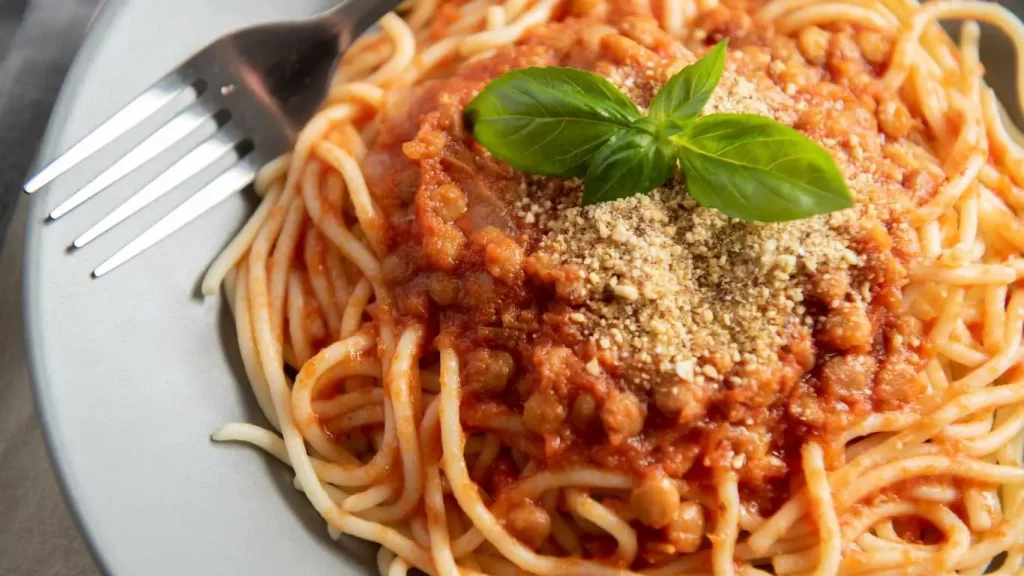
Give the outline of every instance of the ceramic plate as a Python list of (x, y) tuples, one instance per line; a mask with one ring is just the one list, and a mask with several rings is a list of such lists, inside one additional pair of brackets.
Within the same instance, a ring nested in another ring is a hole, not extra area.
[[(149, 121), (121, 143), (67, 174), (32, 198), (25, 267), (26, 334), (39, 410), (58, 472), (78, 522), (102, 569), (114, 575), (200, 575), (362, 574), (373, 572), (373, 547), (351, 539), (331, 542), (323, 522), (293, 486), (291, 471), (254, 449), (237, 445), (213, 445), (209, 433), (230, 421), (262, 421), (240, 367), (232, 322), (222, 298), (197, 298), (197, 284), (205, 268), (243, 222), (255, 203), (250, 194), (241, 192), (146, 253), (98, 281), (88, 277), (93, 268), (201, 186), (204, 176), (189, 182), (80, 251), (70, 254), (64, 249), (76, 237), (173, 161), (170, 157), (139, 170), (54, 224), (44, 224), (45, 214), (156, 126)], [(327, 7), (331, 0), (114, 0), (102, 10), (64, 88), (39, 157), (45, 161), (55, 157), (191, 53), (223, 33), (252, 23), (313, 14)], [(1012, 52), (998, 35), (987, 31), (984, 50), (990, 80), (1014, 111)], [(182, 151), (196, 142), (191, 139), (176, 150)], [(1005, 3), (1019, 10), (1021, 0)]]
[[(188, 182), (81, 251), (66, 253), (70, 242), (174, 160), (170, 157), (139, 170), (60, 220), (44, 224), (45, 214), (151, 131), (155, 122), (148, 122), (121, 143), (68, 173), (32, 198), (25, 264), (26, 336), (40, 414), (59, 475), (78, 522), (102, 570), (113, 575), (199, 575), (364, 574), (372, 567), (372, 548), (356, 540), (330, 541), (323, 522), (292, 485), (292, 473), (256, 450), (237, 445), (214, 445), (208, 436), (226, 421), (263, 421), (245, 384), (230, 316), (222, 298), (199, 299), (196, 285), (205, 268), (241, 225), (255, 204), (251, 192), (239, 193), (154, 248), (98, 281), (88, 274), (99, 263), (199, 188), (210, 174)], [(108, 2), (100, 13), (64, 87), (39, 156), (42, 162), (54, 158), (187, 56), (223, 33), (252, 23), (314, 14), (330, 5), (330, 0), (126, 0)]]

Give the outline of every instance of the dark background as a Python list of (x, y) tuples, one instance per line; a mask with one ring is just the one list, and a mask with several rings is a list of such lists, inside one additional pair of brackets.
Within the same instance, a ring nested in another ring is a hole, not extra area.
[(63, 78), (99, 0), (0, 0), (0, 574), (15, 576), (94, 576), (98, 573), (68, 513), (47, 458), (32, 400), (21, 336), (20, 292), (21, 242), (24, 235), (26, 198), (19, 189), (31, 165)]
[(90, 18), (98, 4), (98, 0), (0, 0), (0, 239), (4, 236), (19, 196), (12, 193), (18, 189), (32, 162), (52, 106), (74, 53), (77, 49)]

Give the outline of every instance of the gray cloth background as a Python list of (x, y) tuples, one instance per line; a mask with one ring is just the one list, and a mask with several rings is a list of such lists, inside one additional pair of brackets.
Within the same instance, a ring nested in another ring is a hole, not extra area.
[(0, 0), (0, 241), (2, 245), (0, 252), (0, 574), (15, 576), (90, 576), (99, 574), (67, 510), (48, 459), (33, 404), (21, 335), (21, 256), (27, 199), (19, 189), (31, 166), (57, 93), (99, 0)]

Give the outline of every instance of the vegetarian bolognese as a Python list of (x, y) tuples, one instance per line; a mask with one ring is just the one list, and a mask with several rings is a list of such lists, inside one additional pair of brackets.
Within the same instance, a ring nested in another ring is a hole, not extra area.
[[(346, 52), (325, 105), (298, 136), (293, 152), (267, 166), (256, 181), (262, 204), (206, 275), (203, 291), (213, 295), (223, 284), (234, 311), (242, 360), (268, 427), (230, 423), (213, 438), (254, 443), (295, 469), (296, 482), (336, 537), (345, 534), (380, 543), (380, 573), (560, 575), (1019, 573), (1024, 563), (1024, 288), (1024, 152), (979, 63), (979, 21), (997, 26), (1013, 38), (1021, 64), (1024, 27), (1005, 7), (982, 1), (846, 0), (411, 0)], [(936, 23), (944, 18), (964, 21), (955, 42)]]

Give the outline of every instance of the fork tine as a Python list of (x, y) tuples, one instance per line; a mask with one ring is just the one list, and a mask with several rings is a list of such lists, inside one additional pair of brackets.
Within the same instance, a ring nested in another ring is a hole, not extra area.
[(207, 211), (234, 193), (252, 183), (255, 178), (255, 171), (244, 163), (239, 162), (179, 206), (96, 268), (91, 275), (95, 278), (99, 278), (131, 259)]
[(127, 218), (178, 186), (231, 151), (236, 150), (236, 160), (240, 155), (238, 149), (240, 142), (232, 142), (218, 133), (189, 153), (151, 182), (137, 192), (125, 202), (73, 241), (72, 248), (79, 248), (83, 247)]
[(156, 83), (42, 169), (34, 176), (26, 182), (23, 189), (27, 194), (32, 194), (142, 121), (163, 107), (180, 94), (188, 90), (192, 91), (192, 99), (198, 98), (205, 90), (205, 84), (201, 80), (191, 84), (182, 83), (180, 79), (174, 75), (169, 75)]
[(224, 124), (230, 116), (225, 110), (214, 113), (205, 110), (202, 104), (197, 102), (180, 113), (173, 119), (151, 135), (135, 148), (126, 154), (114, 164), (59, 205), (50, 214), (48, 218), (55, 221), (167, 149), (180, 140), (198, 129), (205, 123), (212, 123), (215, 128)]

